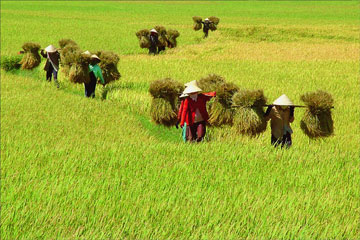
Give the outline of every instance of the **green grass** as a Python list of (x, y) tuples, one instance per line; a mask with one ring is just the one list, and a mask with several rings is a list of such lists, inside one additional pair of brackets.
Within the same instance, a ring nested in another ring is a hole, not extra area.
[[(83, 86), (72, 84), (60, 74), (61, 89), (45, 81), (44, 62), (34, 71), (1, 72), (1, 239), (234, 239), (245, 238), (360, 239), (359, 202), (359, 91), (358, 87), (359, 51), (359, 23), (358, 2), (151, 2), (21, 2), (1, 1), (1, 56), (15, 55), (25, 41), (38, 42), (43, 47), (57, 43), (60, 38), (73, 38), (83, 50), (110, 50), (120, 55), (119, 70), (122, 76), (115, 90), (108, 93), (107, 100), (101, 101), (101, 85), (97, 88), (96, 99), (84, 99)], [(262, 89), (270, 102), (285, 92), (296, 104), (301, 104), (300, 97), (303, 93), (320, 89), (331, 93), (335, 101), (333, 112), (335, 136), (314, 142), (301, 132), (300, 121), (305, 109), (296, 109), (292, 149), (284, 151), (270, 147), (270, 129), (255, 139), (234, 135), (229, 127), (208, 129), (206, 142), (199, 144), (186, 144), (182, 142), (180, 130), (158, 126), (151, 122), (149, 113), (151, 100), (148, 90), (151, 81), (168, 77), (184, 83), (214, 73), (246, 89)], [(135, 32), (140, 29), (152, 27), (157, 24), (180, 30), (179, 46), (153, 58), (139, 47)], [(202, 33), (191, 30), (193, 15), (206, 16), (214, 15), (220, 18), (219, 31), (210, 32), (208, 40), (201, 39)]]

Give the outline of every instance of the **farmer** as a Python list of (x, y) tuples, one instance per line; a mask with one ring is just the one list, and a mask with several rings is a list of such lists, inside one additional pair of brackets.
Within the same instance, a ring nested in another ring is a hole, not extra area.
[(155, 54), (153, 55), (157, 54), (158, 37), (158, 33), (155, 29), (151, 29), (150, 32), (150, 41), (149, 54)]
[(275, 147), (281, 144), (281, 148), (285, 147), (289, 148), (292, 144), (291, 134), (293, 133), (292, 129), (291, 129), (290, 125), (294, 120), (294, 105), (288, 97), (284, 94), (273, 102), (273, 105), (269, 105), (265, 114), (265, 120), (267, 121), (271, 119), (271, 144)]
[(204, 26), (203, 25), (204, 38), (207, 38), (208, 37), (208, 33), (210, 28), (211, 21), (207, 18), (205, 20), (201, 22)]
[[(178, 114), (178, 122), (176, 123), (176, 127), (178, 130), (178, 126), (180, 122), (181, 118), (181, 116), (182, 112), (185, 99), (190, 95), (183, 93), (179, 96), (180, 101), (181, 101)], [(186, 133), (187, 129), (188, 128), (186, 123), (184, 123), (184, 126), (182, 128), (182, 137), (185, 143), (187, 141), (186, 137)]]
[(43, 48), (41, 51), (41, 55), (45, 58), (47, 59), (44, 69), (46, 72), (46, 79), (47, 81), (51, 81), (52, 76), (54, 77), (54, 81), (57, 87), (58, 88), (59, 88), (59, 84), (57, 78), (58, 73), (59, 69), (60, 54), (59, 53), (53, 45), (49, 45), (49, 46), (45, 48), (46, 53), (45, 54)]
[[(89, 83), (84, 83), (85, 89), (85, 96), (94, 98), (95, 96), (95, 91), (97, 80), (98, 79), (100, 79), (101, 82), (104, 86), (105, 82), (101, 71), (101, 69), (98, 65), (99, 61), (100, 63), (100, 59), (97, 55), (93, 54), (92, 56), (91, 54), (91, 61), (89, 65), (89, 69), (90, 81)], [(87, 53), (86, 51), (84, 54)]]
[(205, 136), (206, 130), (206, 123), (209, 118), (209, 115), (206, 109), (206, 103), (213, 97), (215, 97), (216, 93), (212, 92), (202, 94), (201, 91), (202, 91), (197, 85), (196, 81), (193, 81), (186, 87), (183, 93), (189, 95), (184, 101), (182, 106), (179, 111), (180, 119), (180, 126), (184, 127), (186, 122), (187, 129), (186, 138), (188, 141), (192, 141), (201, 142)]

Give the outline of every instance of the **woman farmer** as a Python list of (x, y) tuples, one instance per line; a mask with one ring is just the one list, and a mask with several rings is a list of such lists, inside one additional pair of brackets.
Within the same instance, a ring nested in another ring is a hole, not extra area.
[(150, 32), (150, 41), (149, 54), (155, 54), (153, 55), (157, 54), (158, 37), (158, 33), (155, 29), (151, 29)]
[[(180, 101), (181, 101), (179, 110), (178, 115), (178, 122), (176, 123), (176, 127), (178, 130), (178, 126), (180, 122), (181, 118), (181, 116), (184, 104), (185, 99), (190, 95), (183, 93), (179, 96)], [(184, 125), (182, 128), (182, 137), (185, 143), (187, 141), (186, 136), (187, 126), (185, 122)]]
[(203, 26), (204, 38), (207, 38), (208, 37), (208, 33), (210, 28), (211, 21), (207, 18), (201, 23), (205, 26)]
[(91, 61), (89, 65), (89, 69), (90, 81), (89, 83), (84, 83), (85, 89), (85, 96), (94, 98), (95, 96), (95, 91), (97, 80), (98, 79), (100, 79), (101, 82), (104, 86), (105, 82), (101, 71), (101, 69), (98, 65), (99, 61), (100, 63), (100, 59), (97, 55), (93, 54), (92, 56), (91, 54)]
[(293, 133), (292, 129), (291, 129), (290, 125), (294, 120), (294, 105), (288, 97), (284, 94), (281, 96), (272, 103), (274, 104), (269, 106), (265, 114), (265, 120), (267, 121), (271, 119), (271, 144), (275, 147), (281, 144), (281, 148), (285, 147), (289, 148), (292, 144), (291, 134)]
[(46, 72), (46, 79), (47, 81), (51, 81), (52, 76), (54, 77), (54, 81), (57, 87), (58, 88), (59, 88), (59, 84), (57, 78), (58, 73), (59, 69), (60, 54), (59, 53), (53, 45), (49, 45), (49, 46), (45, 48), (46, 54), (42, 48), (41, 53), (41, 55), (45, 58), (47, 59), (44, 69)]
[(180, 121), (180, 126), (184, 127), (186, 122), (187, 129), (186, 138), (189, 141), (194, 141), (198, 142), (202, 141), (205, 135), (206, 131), (206, 123), (209, 118), (209, 115), (206, 109), (206, 103), (217, 94), (214, 92), (205, 93), (201, 93), (202, 90), (197, 86), (196, 82), (191, 82), (191, 84), (186, 87), (183, 93), (190, 95), (184, 100), (182, 108), (181, 107), (179, 111), (179, 115), (181, 116)]

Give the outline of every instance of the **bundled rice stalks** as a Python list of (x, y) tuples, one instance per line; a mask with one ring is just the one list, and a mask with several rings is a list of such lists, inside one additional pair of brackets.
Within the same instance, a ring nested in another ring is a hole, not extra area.
[(160, 26), (155, 26), (154, 28), (158, 33), (158, 47), (166, 47), (168, 46), (167, 42), (168, 42), (167, 36), (167, 32), (165, 28), (166, 27)]
[(177, 103), (178, 95), (182, 92), (184, 88), (181, 83), (179, 83), (169, 78), (164, 79), (155, 81), (150, 84), (149, 91), (153, 98), (151, 105), (150, 114), (152, 118), (155, 123), (167, 126), (172, 126), (176, 124), (177, 120)]
[(323, 91), (319, 91), (315, 92), (311, 92), (303, 95), (302, 94), (301, 99), (305, 104), (307, 108), (302, 119), (300, 124), (301, 128), (305, 134), (311, 138), (325, 137), (332, 136), (334, 129), (333, 125), (333, 121), (331, 113), (331, 109), (333, 106), (333, 100), (332, 96), (328, 93)]
[(211, 104), (209, 123), (213, 126), (220, 126), (226, 124), (231, 125), (233, 122), (233, 118), (234, 110), (232, 107), (232, 98), (233, 96), (239, 89), (235, 84), (231, 83), (222, 83), (216, 87), (216, 98), (212, 105)]
[[(72, 65), (76, 60), (77, 57), (75, 57), (81, 53), (81, 52), (80, 48), (76, 45), (71, 44), (67, 44), (59, 51), (60, 53), (60, 63), (61, 69), (64, 74), (65, 78), (69, 76), (69, 72)], [(62, 42), (61, 46), (63, 44)], [(60, 45), (60, 40), (59, 43)]]
[(22, 58), (22, 56), (18, 55), (14, 56), (2, 56), (1, 61), (1, 68), (5, 70), (6, 71), (10, 71), (15, 70), (20, 68), (21, 66), (20, 62)]
[(210, 22), (211, 20), (210, 29), (211, 31), (215, 31), (217, 28), (218, 22), (219, 24), (220, 19), (214, 16), (210, 16), (212, 17), (209, 17)]
[(78, 46), (78, 44), (74, 41), (70, 39), (62, 39), (60, 40), (59, 41), (59, 45), (61, 49), (65, 47), (70, 45), (74, 46)]
[(35, 43), (27, 42), (29, 43), (25, 43), (22, 47), (24, 50), (24, 55), (21, 61), (20, 60), (21, 68), (22, 69), (28, 69), (28, 70), (32, 69), (36, 67), (40, 64), (41, 60), (39, 53), (40, 47), (40, 45), (36, 43)]
[(121, 76), (117, 68), (117, 65), (119, 61), (119, 57), (116, 53), (110, 52), (98, 51), (96, 54), (101, 60), (99, 64), (98, 65), (100, 66), (105, 82), (105, 84), (118, 80)]
[(89, 70), (90, 56), (85, 54), (83, 54), (79, 51), (75, 53), (74, 58), (74, 62), (71, 66), (69, 72), (69, 80), (73, 83), (90, 83)]
[(209, 74), (208, 76), (204, 77), (197, 81), (198, 86), (205, 92), (215, 91), (218, 86), (225, 83), (225, 79), (222, 77), (218, 75), (214, 74)]
[(193, 19), (194, 23), (193, 29), (196, 31), (201, 30), (202, 28), (202, 18), (197, 16), (195, 16), (191, 19)]
[(150, 31), (146, 29), (145, 29), (138, 31), (136, 34), (137, 38), (138, 36), (140, 47), (143, 48), (149, 48), (150, 46)]
[(176, 30), (169, 29), (167, 32), (168, 46), (170, 48), (175, 48), (177, 46), (177, 42), (176, 38), (180, 36), (180, 33)]
[(261, 133), (265, 131), (267, 124), (264, 118), (265, 113), (263, 107), (266, 103), (266, 99), (264, 95), (262, 90), (256, 90), (252, 91), (248, 90), (242, 90), (233, 95), (232, 101), (234, 105), (238, 107), (235, 108), (234, 120), (233, 125), (234, 130), (238, 133), (249, 136), (254, 137)]

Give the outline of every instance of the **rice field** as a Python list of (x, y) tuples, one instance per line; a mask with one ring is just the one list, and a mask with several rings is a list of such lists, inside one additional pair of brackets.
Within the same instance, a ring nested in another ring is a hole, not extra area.
[[(1, 1), (1, 58), (16, 55), (24, 42), (37, 42), (43, 48), (51, 44), (58, 46), (59, 39), (72, 38), (85, 51), (112, 51), (120, 55), (119, 70), (121, 78), (107, 94), (106, 100), (101, 100), (102, 86), (98, 84), (95, 99), (85, 99), (83, 85), (71, 83), (59, 72), (60, 89), (45, 81), (44, 61), (33, 71), (17, 70), (10, 72), (1, 71), (1, 239), (281, 239), (360, 239), (359, 162), (359, 36), (359, 3), (355, 1), (232, 2), (142, 1), (129, 2), (95, 1)], [(270, 103), (284, 93), (296, 104), (302, 104), (300, 96), (308, 92), (322, 90), (330, 93), (334, 99), (333, 117), (335, 136), (318, 140), (311, 140), (301, 131), (300, 121), (306, 109), (295, 109), (293, 145), (289, 150), (274, 149), (270, 144), (270, 128), (256, 138), (242, 137), (229, 127), (209, 128), (205, 142), (198, 144), (186, 144), (182, 142), (180, 129), (158, 126), (152, 122), (150, 116), (151, 96), (148, 91), (151, 82), (168, 77), (183, 83), (215, 73), (245, 90), (262, 90)], [(146, 50), (140, 48), (135, 32), (160, 24), (179, 31), (178, 46), (157, 56), (149, 56)], [(217, 31), (211, 32), (206, 40), (202, 38), (202, 32), (192, 30), (192, 16), (214, 16), (221, 18)]]

